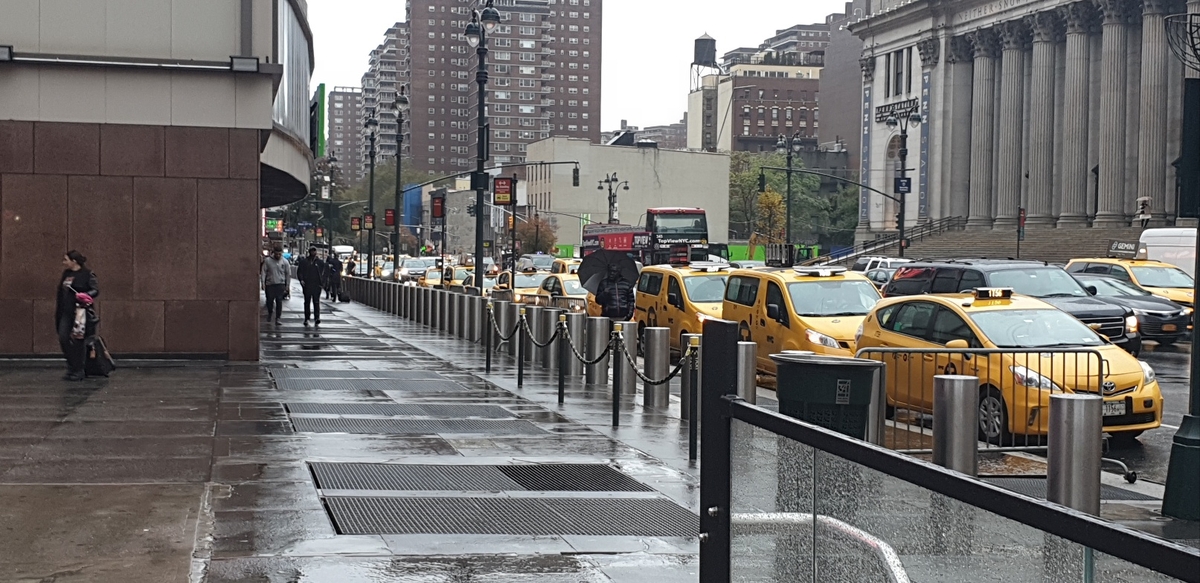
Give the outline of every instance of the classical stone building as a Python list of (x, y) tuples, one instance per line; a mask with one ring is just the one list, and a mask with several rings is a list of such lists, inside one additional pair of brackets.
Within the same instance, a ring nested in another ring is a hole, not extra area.
[[(908, 126), (908, 167), (913, 186), (906, 203), (907, 226), (950, 217), (964, 217), (968, 229), (1014, 229), (1023, 207), (1029, 228), (1129, 227), (1140, 196), (1150, 198), (1151, 225), (1173, 223), (1177, 196), (1173, 163), (1179, 155), (1183, 67), (1170, 52), (1164, 29), (1164, 16), (1185, 11), (1183, 3), (1172, 0), (993, 0), (874, 2), (870, 14), (847, 27), (864, 42), (862, 65), (862, 174), (870, 186), (891, 194), (899, 165), (899, 128), (887, 125), (887, 117), (919, 112), (923, 123)], [(859, 239), (896, 228), (897, 204), (864, 188), (860, 200)]]

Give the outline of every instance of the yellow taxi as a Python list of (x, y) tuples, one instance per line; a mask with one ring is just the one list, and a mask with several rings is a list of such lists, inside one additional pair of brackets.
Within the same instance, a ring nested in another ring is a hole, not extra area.
[(1072, 259), (1067, 265), (1066, 270), (1071, 273), (1096, 274), (1109, 276), (1129, 283), (1151, 293), (1189, 307), (1195, 307), (1193, 278), (1184, 271), (1171, 264), (1160, 261), (1145, 259), (1145, 249), (1141, 249), (1136, 259), (1118, 258), (1090, 258)]
[(550, 272), (553, 274), (576, 274), (581, 263), (581, 259), (565, 258), (558, 258), (560, 259), (555, 259), (551, 266)]
[[(490, 296), (493, 289), (496, 283), (496, 278), (485, 274), (481, 291), (483, 296)], [(470, 273), (463, 281), (462, 285), (465, 287), (475, 287), (475, 277), (474, 273)]]
[(417, 286), (431, 288), (440, 288), (442, 279), (442, 269), (435, 267), (431, 267), (426, 269), (422, 275), (418, 279)]
[(860, 273), (849, 271), (842, 267), (802, 267), (798, 266), (733, 270), (729, 275), (722, 306), (722, 319), (738, 322), (742, 340), (756, 342), (758, 370), (764, 374), (776, 375), (776, 365), (768, 356), (788, 350), (802, 350), (838, 356), (853, 356), (855, 349), (854, 334), (867, 314), (881, 297), (873, 282)]
[(442, 284), (445, 289), (449, 289), (450, 286), (464, 285), (464, 282), (468, 276), (472, 274), (474, 268), (462, 266), (448, 266), (443, 268)]
[[(933, 375), (960, 374), (979, 377), (980, 438), (992, 443), (1011, 442), (1012, 435), (1046, 435), (1051, 393), (1087, 392), (1103, 396), (1103, 429), (1117, 440), (1131, 440), (1146, 430), (1160, 426), (1163, 399), (1153, 369), (1072, 316), (1036, 298), (1012, 294), (1011, 288), (978, 288), (972, 293), (905, 296), (883, 300), (867, 315), (856, 338), (860, 357), (886, 361), (888, 406), (924, 412), (933, 411)], [(920, 353), (872, 351), (877, 348), (940, 349), (947, 352)]]
[(574, 311), (584, 311), (586, 307), (586, 299), (588, 292), (582, 286), (577, 275), (564, 273), (552, 273), (544, 279), (538, 288), (535, 301), (538, 305), (565, 308)]
[(511, 300), (515, 303), (533, 303), (540, 287), (544, 280), (549, 277), (549, 273), (529, 269), (523, 272), (517, 272), (514, 286), (512, 271), (501, 272), (497, 277), (493, 292), (500, 291), (507, 292), (497, 297), (503, 298), (511, 291)]
[(731, 266), (724, 263), (697, 262), (686, 266), (657, 265), (645, 267), (640, 274), (635, 294), (636, 298), (635, 317), (641, 329), (648, 327), (667, 327), (671, 329), (670, 345), (673, 350), (679, 350), (682, 343), (682, 335), (702, 332), (703, 322), (709, 318), (721, 318), (724, 293)]

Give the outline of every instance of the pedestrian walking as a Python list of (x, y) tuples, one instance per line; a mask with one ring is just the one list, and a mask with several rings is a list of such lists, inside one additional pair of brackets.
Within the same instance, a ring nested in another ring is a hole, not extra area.
[(320, 302), (323, 282), (326, 275), (326, 264), (318, 257), (318, 251), (316, 247), (310, 247), (307, 256), (300, 260), (297, 267), (297, 277), (302, 287), (304, 299), (304, 325), (308, 327), (310, 319), (310, 309), (316, 325), (320, 325)]
[(272, 251), (270, 256), (264, 261), (261, 273), (261, 281), (266, 297), (266, 316), (269, 321), (274, 310), (274, 321), (276, 325), (281, 324), (281, 315), (283, 299), (289, 286), (290, 270), (290, 264), (284, 259), (282, 250), (276, 246)]
[(356, 259), (352, 255), (347, 262), (345, 271), (346, 275), (352, 277), (356, 275), (356, 271), (357, 263)]
[(601, 283), (599, 292), (596, 296), (597, 303), (602, 307), (604, 317), (619, 321), (627, 321), (632, 317), (635, 304), (635, 295), (633, 285), (622, 277), (620, 267), (614, 264), (609, 266), (607, 275)]
[(342, 264), (336, 254), (331, 254), (326, 262), (326, 278), (327, 276), (326, 288), (328, 292), (328, 298), (336, 302), (340, 291)]
[(95, 335), (98, 322), (93, 306), (93, 300), (100, 294), (95, 274), (86, 265), (87, 258), (74, 249), (64, 254), (63, 261), (64, 270), (60, 278), (56, 300), (55, 323), (61, 349), (67, 363), (67, 373), (63, 378), (70, 381), (80, 381), (85, 378), (86, 346), (87, 339)]

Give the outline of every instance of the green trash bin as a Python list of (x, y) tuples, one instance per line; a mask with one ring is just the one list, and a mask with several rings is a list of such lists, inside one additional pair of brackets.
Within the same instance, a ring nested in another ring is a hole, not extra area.
[(874, 360), (792, 352), (769, 356), (777, 364), (777, 393), (780, 413), (853, 437), (881, 444), (886, 399), (882, 384), (884, 363)]

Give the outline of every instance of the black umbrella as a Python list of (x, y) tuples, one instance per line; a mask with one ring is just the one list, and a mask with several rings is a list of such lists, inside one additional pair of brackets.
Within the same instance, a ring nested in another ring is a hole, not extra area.
[(579, 267), (577, 274), (584, 288), (594, 294), (598, 294), (600, 284), (607, 276), (611, 268), (618, 271), (621, 279), (632, 285), (636, 284), (639, 273), (638, 267), (632, 258), (625, 252), (601, 249), (593, 252), (583, 258)]

